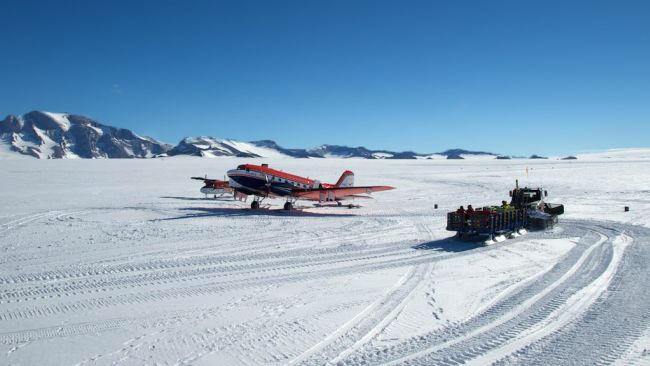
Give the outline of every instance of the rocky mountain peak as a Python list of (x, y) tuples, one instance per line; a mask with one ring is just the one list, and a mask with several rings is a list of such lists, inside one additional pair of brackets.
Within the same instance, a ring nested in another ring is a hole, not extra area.
[(127, 129), (106, 126), (87, 117), (65, 113), (57, 113), (38, 111), (33, 111), (19, 116), (10, 115), (0, 122), (0, 138), (15, 152), (43, 159), (52, 158), (144, 158), (162, 154), (169, 150), (170, 146), (151, 139), (141, 137)]

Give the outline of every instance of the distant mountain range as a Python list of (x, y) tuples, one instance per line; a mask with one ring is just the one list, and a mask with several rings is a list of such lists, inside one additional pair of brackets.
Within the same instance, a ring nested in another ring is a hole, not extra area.
[(0, 143), (8, 145), (11, 151), (41, 159), (78, 158), (145, 158), (163, 154), (169, 150), (171, 146), (157, 141), (151, 138), (139, 136), (127, 129), (118, 128), (104, 125), (85, 117), (72, 114), (33, 111), (23, 115), (17, 116), (10, 115), (0, 122)]
[(140, 136), (129, 130), (105, 125), (83, 116), (66, 113), (58, 113), (34, 111), (18, 116), (10, 115), (0, 122), (0, 145), (5, 145), (10, 151), (43, 159), (78, 158), (149, 158), (153, 157), (185, 155), (207, 157), (247, 157), (336, 158), (395, 159), (432, 159), (436, 158), (461, 159), (465, 156), (498, 156), (488, 152), (453, 149), (431, 154), (421, 154), (410, 151), (396, 152), (385, 150), (371, 150), (364, 147), (352, 147), (336, 145), (323, 145), (309, 149), (290, 149), (284, 148), (269, 140), (247, 142), (203, 136), (185, 138), (175, 146), (159, 142), (152, 138)]
[(176, 146), (167, 152), (168, 156), (185, 155), (208, 157), (233, 156), (238, 157), (281, 157), (304, 158), (354, 158), (377, 159), (423, 159), (436, 157), (441, 158), (465, 155), (482, 155), (491, 156), (496, 154), (484, 152), (476, 152), (458, 149), (450, 150), (435, 154), (419, 154), (411, 151), (401, 152), (396, 152), (385, 150), (371, 150), (364, 147), (351, 147), (336, 145), (323, 145), (310, 149), (291, 149), (283, 148), (273, 141), (269, 140), (246, 142), (228, 139), (221, 139), (213, 137), (202, 136), (200, 137), (189, 137), (184, 139)]

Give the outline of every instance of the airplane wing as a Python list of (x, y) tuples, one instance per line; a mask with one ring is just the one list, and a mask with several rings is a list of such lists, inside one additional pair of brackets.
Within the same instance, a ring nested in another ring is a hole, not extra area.
[(216, 179), (210, 179), (202, 177), (191, 177), (191, 179), (196, 180), (200, 180), (206, 182), (204, 183), (209, 183), (220, 182), (220, 180)]
[(229, 182), (230, 181), (224, 180), (215, 179), (211, 179), (200, 177), (191, 177), (191, 179), (195, 180), (199, 180), (203, 181), (206, 185), (218, 185), (227, 186)]
[(348, 195), (350, 196), (345, 196), (345, 199), (373, 199), (373, 197), (365, 195)]
[(330, 201), (353, 198), (361, 198), (357, 195), (368, 194), (375, 192), (390, 190), (394, 189), (394, 187), (388, 186), (362, 186), (360, 187), (335, 187), (319, 188), (297, 189), (292, 190), (291, 195), (300, 199), (322, 201)]

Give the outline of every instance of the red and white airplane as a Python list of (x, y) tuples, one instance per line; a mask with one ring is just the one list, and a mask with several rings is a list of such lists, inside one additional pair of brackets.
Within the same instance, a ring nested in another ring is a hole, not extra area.
[(207, 196), (208, 194), (214, 195), (214, 198), (220, 197), (226, 194), (231, 194), (235, 191), (229, 186), (229, 181), (225, 180), (211, 179), (199, 177), (191, 177), (191, 179), (197, 180), (201, 180), (204, 182), (204, 186), (199, 191)]
[(260, 202), (266, 197), (284, 197), (288, 200), (284, 205), (284, 210), (291, 210), (296, 200), (308, 200), (322, 202), (336, 202), (340, 205), (342, 200), (357, 198), (370, 198), (364, 194), (394, 189), (394, 187), (386, 186), (354, 186), (354, 174), (350, 171), (345, 171), (336, 184), (329, 184), (269, 168), (267, 164), (257, 165), (245, 164), (227, 172), (230, 182), (230, 187), (234, 189), (236, 198), (243, 198), (249, 195), (255, 195), (254, 201), (250, 204), (252, 209), (260, 208)]

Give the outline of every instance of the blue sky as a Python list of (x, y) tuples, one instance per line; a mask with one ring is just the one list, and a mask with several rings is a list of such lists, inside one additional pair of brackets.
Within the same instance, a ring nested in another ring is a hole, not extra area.
[(457, 147), (511, 154), (565, 154), (610, 148), (650, 146), (650, 1), (350, 1), (53, 1), (3, 0), (0, 4), (0, 46), (0, 115), (19, 114), (32, 110), (64, 111), (81, 114), (174, 144), (184, 136), (208, 135), (246, 140), (273, 139), (285, 147), (309, 147), (324, 143), (431, 152)]

